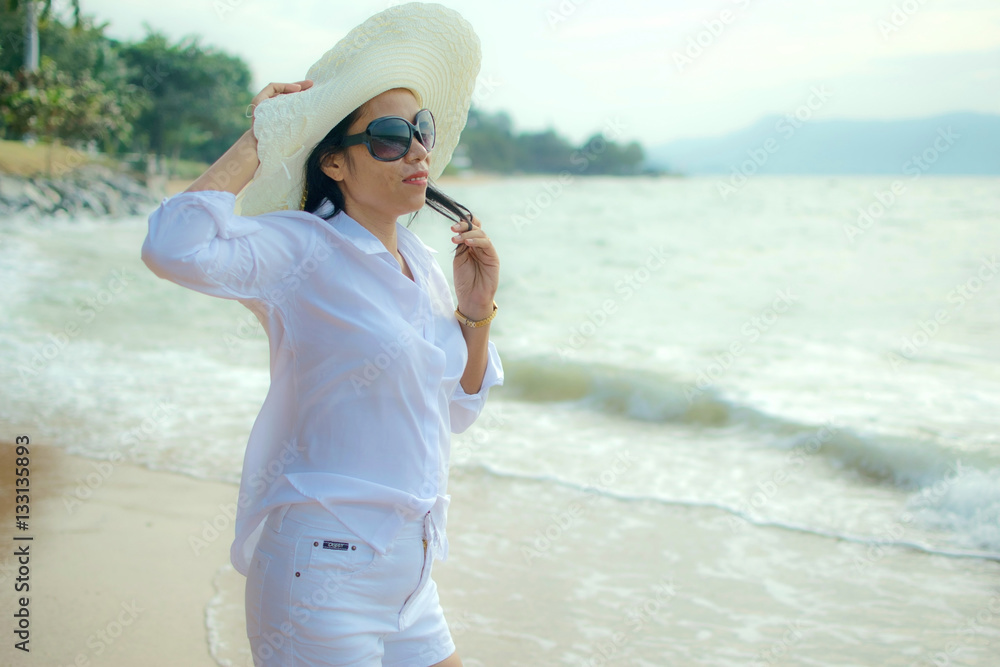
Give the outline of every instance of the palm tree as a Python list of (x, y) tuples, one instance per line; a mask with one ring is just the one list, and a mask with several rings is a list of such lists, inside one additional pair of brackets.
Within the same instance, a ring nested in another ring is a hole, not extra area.
[[(38, 70), (39, 58), (38, 21), (48, 19), (52, 8), (52, 0), (23, 0), (25, 8), (25, 54), (24, 69), (28, 72), (34, 72)], [(74, 28), (81, 28), (80, 14), (81, 13), (80, 0), (70, 0), (74, 15)], [(22, 3), (22, 0), (9, 0), (9, 9), (16, 12)], [(40, 14), (38, 13), (39, 5), (43, 6)]]

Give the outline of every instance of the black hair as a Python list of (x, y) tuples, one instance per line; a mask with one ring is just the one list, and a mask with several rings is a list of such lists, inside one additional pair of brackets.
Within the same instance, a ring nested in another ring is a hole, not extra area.
[[(323, 172), (322, 166), (328, 157), (343, 152), (348, 163), (352, 162), (349, 154), (342, 145), (343, 140), (352, 124), (362, 115), (367, 103), (354, 110), (335, 126), (330, 131), (312, 150), (304, 165), (304, 176), (305, 198), (301, 210), (315, 212), (325, 198), (333, 204), (333, 210), (325, 215), (316, 214), (328, 220), (345, 208), (345, 200), (337, 182)], [(457, 222), (471, 222), (472, 214), (470, 210), (445, 194), (429, 180), (426, 193), (426, 204), (431, 208), (450, 220)], [(465, 244), (457, 244), (455, 255), (460, 254), (468, 249)], [(407, 228), (419, 211), (412, 214), (406, 224)]]

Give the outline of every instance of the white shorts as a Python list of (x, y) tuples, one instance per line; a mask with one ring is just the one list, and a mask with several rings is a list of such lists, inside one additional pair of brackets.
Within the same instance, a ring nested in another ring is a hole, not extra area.
[(448, 657), (456, 650), (431, 574), (433, 558), (427, 543), (430, 539), (430, 515), (405, 524), (383, 557), (318, 503), (286, 505), (270, 513), (252, 559), (246, 583), (246, 621), (255, 667), (298, 667), (343, 666), (428, 667)]

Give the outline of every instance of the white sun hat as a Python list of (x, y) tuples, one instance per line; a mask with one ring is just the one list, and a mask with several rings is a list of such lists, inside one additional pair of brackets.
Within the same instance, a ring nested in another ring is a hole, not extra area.
[(260, 163), (252, 179), (236, 199), (239, 215), (257, 215), (278, 210), (299, 210), (304, 186), (304, 165), (313, 148), (346, 116), (370, 99), (392, 88), (406, 88), (413, 92), (420, 107), (430, 109), (436, 122), (436, 142), (430, 160), (429, 179), (438, 179), (451, 158), (465, 125), (481, 61), (480, 42), (471, 25), (457, 12), (439, 4), (414, 2), (390, 7), (355, 27), (309, 69), (304, 78), (314, 81), (311, 88), (266, 99), (253, 108), (253, 126)]

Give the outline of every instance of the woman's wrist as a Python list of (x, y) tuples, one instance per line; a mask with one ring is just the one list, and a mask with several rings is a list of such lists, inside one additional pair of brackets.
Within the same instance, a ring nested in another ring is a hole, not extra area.
[(493, 299), (490, 302), (484, 305), (474, 305), (464, 306), (460, 303), (458, 306), (458, 310), (469, 319), (473, 321), (477, 321), (485, 319), (491, 315), (493, 311)]
[[(473, 322), (478, 322), (486, 319), (493, 314), (495, 301), (491, 300), (487, 305), (477, 305), (463, 306), (460, 302), (458, 306), (458, 314), (463, 315)], [(480, 326), (489, 326), (489, 322), (487, 322)]]

